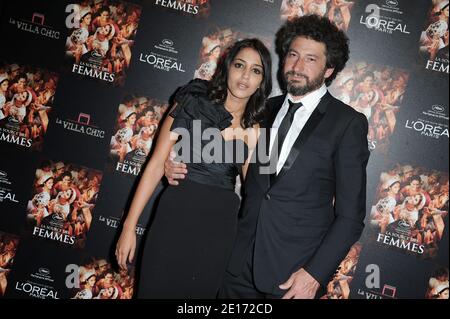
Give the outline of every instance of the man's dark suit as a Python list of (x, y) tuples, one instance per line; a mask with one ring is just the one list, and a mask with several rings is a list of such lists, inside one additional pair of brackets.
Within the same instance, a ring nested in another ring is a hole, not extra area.
[[(268, 175), (259, 173), (260, 163), (250, 164), (245, 186), (245, 196), (235, 244), (227, 271), (235, 276), (239, 276), (253, 250), (253, 277), (256, 288), (265, 294), (280, 295), (279, 285), (285, 282), (292, 273), (303, 267), (324, 287), (332, 277), (341, 260), (345, 257), (350, 248), (359, 238), (364, 226), (366, 191), (366, 167), (369, 156), (367, 138), (368, 124), (365, 116), (326, 93), (310, 117), (291, 150), (285, 164), (271, 186)], [(269, 128), (283, 103), (285, 96), (280, 96), (268, 100), (268, 108), (271, 112)]]

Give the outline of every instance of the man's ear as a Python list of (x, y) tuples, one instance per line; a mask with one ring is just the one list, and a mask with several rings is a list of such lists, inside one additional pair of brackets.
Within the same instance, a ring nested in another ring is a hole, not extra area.
[(333, 73), (334, 72), (334, 68), (327, 68), (324, 76), (325, 78), (326, 79), (330, 77)]

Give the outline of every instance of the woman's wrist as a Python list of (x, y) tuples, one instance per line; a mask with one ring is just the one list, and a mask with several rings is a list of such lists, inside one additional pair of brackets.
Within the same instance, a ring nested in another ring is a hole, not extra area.
[(136, 224), (135, 223), (125, 222), (123, 226), (123, 230), (129, 232), (127, 231), (134, 232), (135, 232), (136, 226)]

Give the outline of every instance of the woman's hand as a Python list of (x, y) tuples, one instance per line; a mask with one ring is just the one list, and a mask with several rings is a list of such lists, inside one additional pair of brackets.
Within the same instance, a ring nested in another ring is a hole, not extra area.
[(117, 244), (115, 253), (117, 260), (118, 264), (122, 270), (127, 270), (127, 259), (130, 264), (132, 262), (134, 257), (136, 246), (136, 233), (134, 229), (124, 228), (121, 234)]
[(176, 162), (175, 160), (176, 154), (175, 152), (171, 151), (169, 155), (164, 164), (164, 172), (167, 179), (170, 185), (175, 186), (179, 184), (180, 183), (176, 180), (184, 179), (187, 173), (187, 168), (186, 164), (180, 162)]

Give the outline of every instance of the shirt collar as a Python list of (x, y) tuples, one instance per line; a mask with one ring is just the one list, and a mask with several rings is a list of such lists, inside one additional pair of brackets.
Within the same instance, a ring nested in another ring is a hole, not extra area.
[(320, 88), (314, 91), (309, 93), (305, 96), (299, 100), (294, 100), (294, 99), (290, 93), (287, 94), (286, 99), (296, 103), (301, 101), (306, 110), (310, 111), (310, 112), (314, 110), (315, 108), (319, 103), (322, 97), (327, 93), (327, 89), (325, 84), (323, 84)]

